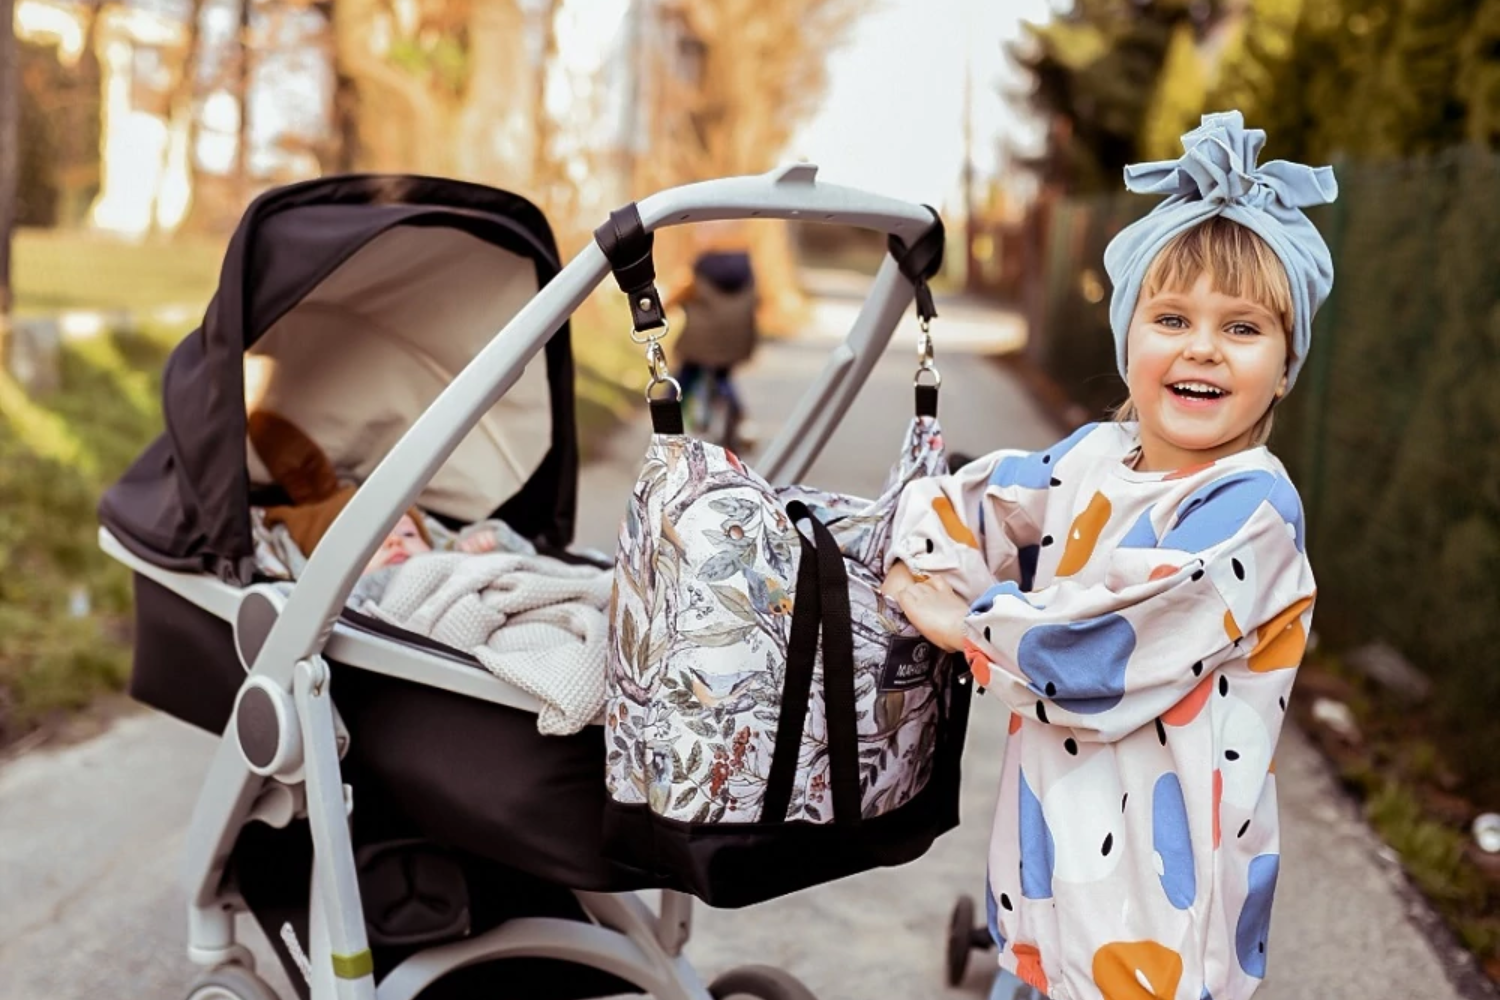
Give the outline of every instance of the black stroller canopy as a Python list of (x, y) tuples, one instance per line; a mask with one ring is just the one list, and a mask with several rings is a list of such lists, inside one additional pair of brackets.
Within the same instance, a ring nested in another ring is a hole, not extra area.
[[(251, 393), (304, 428), (344, 471), (362, 479), (463, 365), (560, 269), (555, 241), (542, 212), (522, 197), (483, 186), (426, 177), (369, 175), (326, 178), (274, 190), (252, 203), (228, 245), (219, 284), (202, 323), (173, 350), (164, 372), (164, 432), (102, 497), (99, 519), (133, 553), (167, 569), (208, 572), (241, 586), (252, 581), (255, 567), (248, 506), (259, 463), (246, 446), (246, 362), (262, 361), (266, 384), (251, 385)], [(529, 371), (463, 443), (418, 502), (453, 521), (498, 516), (525, 535), (561, 547), (573, 538), (578, 463), (569, 329), (565, 322), (545, 348), (545, 371)]]

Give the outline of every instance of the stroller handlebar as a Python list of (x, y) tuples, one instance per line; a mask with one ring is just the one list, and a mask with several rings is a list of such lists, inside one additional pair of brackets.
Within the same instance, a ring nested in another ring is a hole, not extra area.
[[(406, 431), (355, 493), (311, 555), (294, 593), (265, 640), (254, 667), (290, 685), (295, 662), (320, 654), (338, 616), (373, 553), (469, 431), (521, 376), (533, 357), (611, 270), (598, 244), (591, 241), (499, 331)], [(845, 187), (816, 182), (816, 166), (798, 163), (759, 175), (707, 181), (658, 192), (638, 204), (643, 223), (649, 229), (714, 220), (761, 218), (850, 225), (888, 232), (910, 244), (935, 224), (932, 211), (924, 206)], [(795, 480), (803, 475), (826, 443), (885, 348), (914, 295), (914, 288), (888, 254), (846, 341), (833, 350), (826, 365), (758, 464), (768, 479)]]

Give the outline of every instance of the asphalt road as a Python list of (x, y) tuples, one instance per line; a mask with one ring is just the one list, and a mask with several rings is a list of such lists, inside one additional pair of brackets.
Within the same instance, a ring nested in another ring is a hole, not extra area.
[[(0, 1000), (65, 1000), (180, 997), (195, 971), (185, 958), (182, 896), (174, 878), (183, 832), (211, 751), (212, 739), (163, 716), (142, 712), (122, 717), (99, 736), (71, 747), (35, 750), (0, 766)], [(978, 997), (987, 989), (989, 956), (975, 954), (961, 989), (943, 987), (942, 957), (949, 912), (958, 894), (979, 894), (1006, 716), (998, 702), (977, 700), (966, 755), (963, 824), (921, 860), (904, 868), (870, 873), (741, 911), (697, 910), (689, 954), (706, 977), (746, 961), (782, 965), (803, 979), (824, 1000)], [(1270, 946), (1270, 978), (1258, 996), (1270, 1000), (1381, 998), (1444, 1000), (1482, 994), (1453, 985), (1447, 970), (1459, 967), (1454, 953), (1424, 934), (1425, 911), (1300, 734), (1288, 730), (1277, 757), (1284, 818), (1284, 857)], [(950, 448), (973, 453), (1000, 446), (1044, 446), (1059, 435), (1002, 367), (984, 356), (1015, 344), (1020, 328), (1014, 317), (940, 301), (943, 316), (934, 328), (944, 380), (941, 414)], [(807, 481), (867, 495), (878, 488), (908, 419), (915, 330), (906, 326)], [(826, 278), (813, 329), (801, 340), (768, 345), (741, 379), (753, 420), (768, 438), (808, 377), (820, 368), (835, 327), (851, 315), (847, 280)], [(613, 439), (607, 459), (585, 471), (581, 542), (607, 549), (644, 443), (644, 427), (630, 427)], [(247, 926), (245, 938), (265, 953), (257, 931)]]

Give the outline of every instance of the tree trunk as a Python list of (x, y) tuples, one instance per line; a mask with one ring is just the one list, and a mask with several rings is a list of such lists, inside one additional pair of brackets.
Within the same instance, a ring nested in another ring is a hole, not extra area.
[(9, 331), (13, 302), (11, 278), (11, 250), (17, 215), (19, 156), (19, 60), (14, 28), (14, 0), (0, 0), (0, 359), (4, 359), (9, 346)]
[(467, 79), (457, 114), (458, 134), (449, 137), (458, 174), (465, 179), (511, 189), (528, 188), (534, 157), (534, 131), (529, 120), (536, 77), (530, 70), (525, 17), (515, 0), (471, 0), (468, 28)]

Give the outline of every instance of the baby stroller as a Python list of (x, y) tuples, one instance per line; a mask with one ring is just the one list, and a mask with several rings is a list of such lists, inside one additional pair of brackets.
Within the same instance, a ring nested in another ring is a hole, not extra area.
[[(165, 430), (100, 502), (100, 546), (134, 571), (137, 622), (132, 696), (221, 737), (185, 838), (189, 957), (207, 971), (186, 995), (197, 1000), (264, 1000), (274, 996), (235, 937), (235, 915), (248, 912), (261, 924), (300, 995), (313, 998), (589, 997), (641, 992), (669, 1000), (735, 996), (799, 1000), (812, 996), (792, 975), (770, 967), (744, 966), (705, 986), (681, 952), (690, 932), (690, 898), (666, 890), (655, 914), (634, 893), (660, 886), (603, 858), (600, 845), (605, 745), (598, 725), (570, 737), (538, 734), (535, 699), (479, 667), (472, 657), (345, 608), (361, 569), (399, 516), (416, 502), (457, 522), (495, 516), (562, 557), (573, 533), (578, 467), (568, 318), (611, 268), (595, 243), (562, 268), (544, 216), (524, 199), (488, 188), (434, 178), (362, 176), (320, 179), (270, 192), (253, 203), (232, 240), (203, 325), (174, 350), (164, 378)], [(357, 458), (362, 482), (289, 591), (257, 573), (250, 507), (280, 501), (257, 473), (246, 447), (246, 393), (273, 391), (331, 455)], [(776, 172), (669, 189), (638, 204), (646, 229), (714, 219), (759, 217), (844, 223), (885, 231), (911, 244), (934, 224), (928, 208), (815, 182), (816, 168), (802, 163)], [(760, 465), (777, 482), (801, 477), (834, 430), (913, 297), (913, 286), (888, 257), (846, 343), (837, 349)]]

